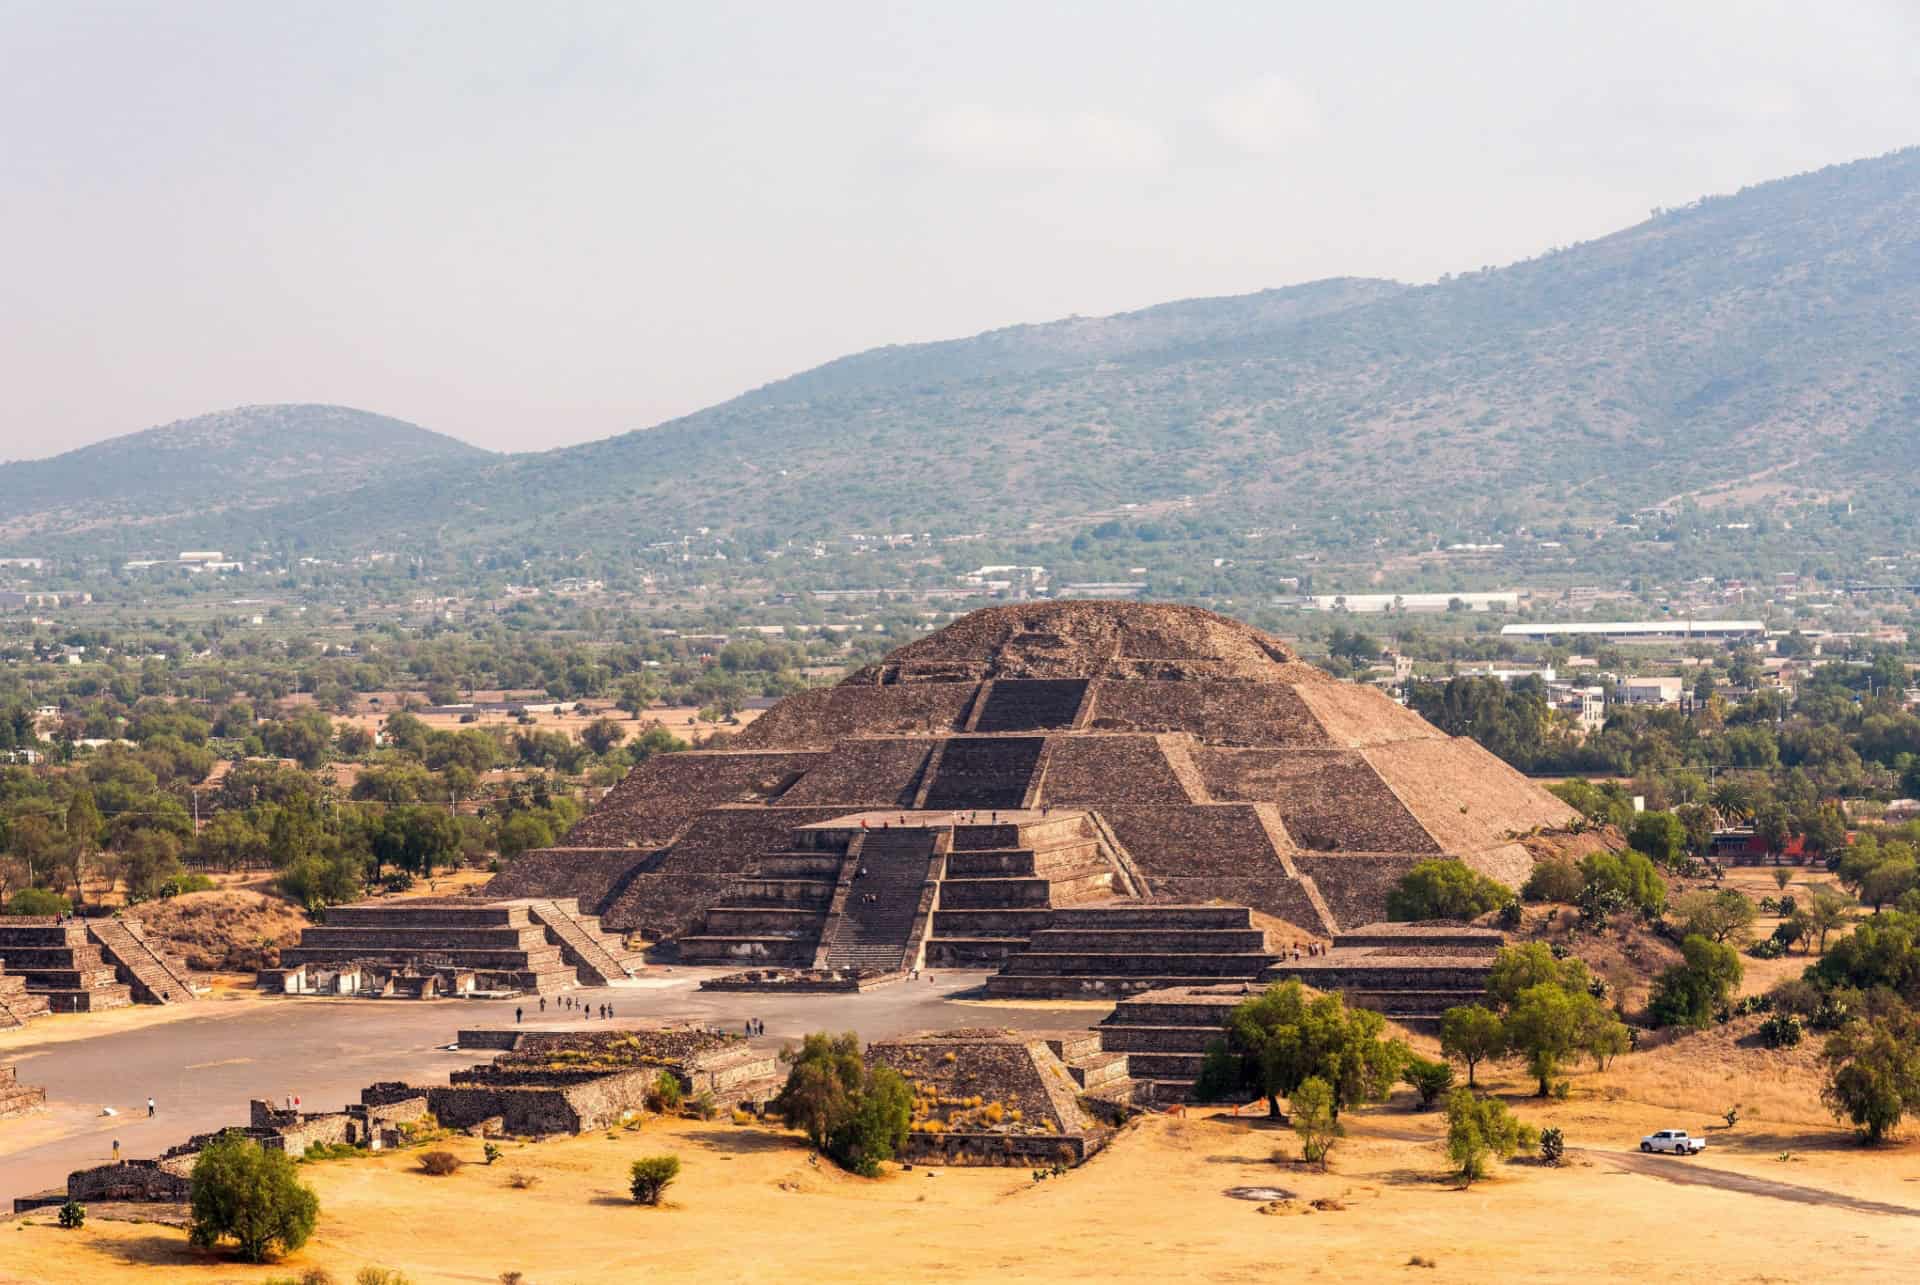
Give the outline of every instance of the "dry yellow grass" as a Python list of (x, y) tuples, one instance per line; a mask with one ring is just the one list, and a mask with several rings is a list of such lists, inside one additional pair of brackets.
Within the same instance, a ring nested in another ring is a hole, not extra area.
[[(644, 1131), (508, 1146), (499, 1164), (484, 1166), (475, 1140), (450, 1144), (469, 1164), (449, 1179), (421, 1176), (411, 1154), (324, 1163), (303, 1170), (322, 1196), (321, 1228), (309, 1248), (278, 1268), (248, 1268), (195, 1254), (175, 1228), (93, 1220), (79, 1233), (59, 1231), (48, 1212), (0, 1239), (0, 1281), (250, 1282), (316, 1265), (345, 1281), (367, 1263), (403, 1270), (417, 1282), (489, 1282), (514, 1269), (540, 1285), (638, 1280), (807, 1280), (882, 1269), (889, 1278), (1272, 1281), (1279, 1274), (1336, 1280), (1597, 1280), (1672, 1274), (1677, 1269), (1716, 1280), (1892, 1280), (1907, 1277), (1920, 1243), (1920, 1220), (1669, 1182), (1624, 1170), (1609, 1156), (1657, 1126), (1706, 1128), (1708, 1116), (1582, 1093), (1566, 1103), (1514, 1099), (1524, 1118), (1563, 1126), (1576, 1153), (1564, 1169), (1502, 1165), (1493, 1180), (1463, 1191), (1444, 1176), (1439, 1113), (1411, 1113), (1404, 1100), (1357, 1114), (1328, 1174), (1297, 1166), (1294, 1135), (1255, 1119), (1213, 1115), (1145, 1119), (1082, 1170), (1036, 1185), (1025, 1170), (896, 1170), (871, 1183), (812, 1162), (797, 1135), (722, 1123), (650, 1123)], [(1920, 1180), (1920, 1146), (1861, 1152), (1836, 1130), (1748, 1118), (1736, 1131), (1715, 1133), (1710, 1155), (1690, 1164), (1908, 1205)], [(684, 1169), (663, 1210), (639, 1210), (625, 1196), (625, 1168), (637, 1154), (676, 1153)], [(1345, 1208), (1273, 1218), (1224, 1191), (1268, 1184)], [(1504, 1075), (1494, 1087), (1516, 1093), (1521, 1079)], [(530, 1189), (509, 1184), (515, 1172), (537, 1179)], [(1408, 1267), (1416, 1254), (1436, 1267)]]

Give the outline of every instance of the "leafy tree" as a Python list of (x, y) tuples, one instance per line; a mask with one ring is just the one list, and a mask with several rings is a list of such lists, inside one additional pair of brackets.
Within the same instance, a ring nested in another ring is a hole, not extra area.
[(1671, 909), (1678, 921), (1682, 937), (1703, 936), (1714, 942), (1746, 941), (1757, 915), (1757, 910), (1750, 898), (1735, 889), (1696, 890), (1676, 898)]
[(1442, 1017), (1440, 1040), (1443, 1053), (1465, 1064), (1469, 1074), (1468, 1087), (1474, 1086), (1476, 1068), (1481, 1061), (1499, 1058), (1506, 1052), (1507, 1044), (1505, 1027), (1500, 1015), (1480, 1004), (1472, 1004), (1449, 1008)]
[(1828, 935), (1847, 921), (1851, 903), (1843, 894), (1825, 885), (1819, 885), (1814, 888), (1806, 912), (1810, 931), (1817, 935), (1819, 952), (1825, 955)]
[(1339, 994), (1311, 994), (1297, 980), (1289, 980), (1237, 1005), (1227, 1017), (1228, 1049), (1240, 1062), (1239, 1082), (1267, 1096), (1271, 1118), (1282, 1118), (1278, 1098), (1289, 1097), (1307, 1079), (1317, 1076), (1328, 1082), (1334, 1094), (1334, 1113), (1359, 1102), (1384, 1098), (1409, 1054), (1403, 1042), (1384, 1038), (1385, 1019), (1366, 1009), (1349, 1009)]
[(1894, 859), (1881, 862), (1865, 875), (1860, 884), (1860, 898), (1878, 912), (1884, 904), (1898, 901), (1904, 894), (1913, 889), (1920, 878), (1920, 868), (1913, 859)]
[(1435, 1100), (1452, 1086), (1453, 1074), (1451, 1066), (1442, 1061), (1433, 1061), (1415, 1056), (1409, 1058), (1402, 1072), (1402, 1079), (1417, 1092), (1422, 1110), (1430, 1108)]
[(627, 730), (611, 719), (601, 718), (593, 721), (579, 732), (580, 740), (596, 755), (605, 755), (615, 748), (626, 736)]
[(1849, 1120), (1869, 1143), (1878, 1143), (1897, 1130), (1905, 1115), (1920, 1107), (1920, 1049), (1910, 1014), (1872, 1018), (1854, 1018), (1829, 1036), (1822, 1054), (1829, 1074), (1821, 1098), (1837, 1118)]
[(1808, 972), (1808, 979), (1829, 990), (1842, 987), (1865, 991), (1883, 989), (1910, 1003), (1920, 998), (1920, 915), (1889, 910), (1861, 921), (1852, 932), (1840, 938)]
[(63, 915), (71, 913), (71, 903), (68, 898), (43, 888), (29, 887), (15, 892), (8, 903), (7, 914), (19, 916), (42, 916)]
[(135, 831), (124, 843), (118, 854), (117, 863), (130, 900), (138, 902), (152, 899), (164, 881), (180, 872), (179, 841), (170, 833), (154, 830)]
[(1327, 1159), (1336, 1139), (1344, 1135), (1344, 1126), (1339, 1122), (1334, 1106), (1334, 1091), (1324, 1079), (1314, 1076), (1302, 1082), (1289, 1097), (1289, 1104), (1292, 1127), (1301, 1140), (1303, 1160), (1325, 1170)]
[(1500, 1010), (1509, 1010), (1517, 1004), (1522, 993), (1540, 984), (1554, 984), (1572, 993), (1587, 994), (1591, 989), (1591, 977), (1584, 963), (1576, 958), (1556, 959), (1548, 945), (1542, 942), (1528, 942), (1501, 948), (1496, 954), (1488, 975), (1487, 988), (1489, 1001)]
[(1529, 1072), (1537, 1078), (1539, 1095), (1547, 1096), (1552, 1078), (1569, 1057), (1582, 1047), (1590, 1020), (1591, 997), (1573, 993), (1554, 983), (1543, 983), (1521, 991), (1505, 1021), (1508, 1046), (1525, 1058)]
[(782, 1052), (792, 1069), (774, 1105), (789, 1123), (804, 1130), (812, 1143), (844, 1167), (863, 1176), (876, 1176), (881, 1161), (891, 1158), (904, 1143), (912, 1117), (912, 1089), (891, 1067), (866, 1067), (857, 1034), (848, 1032), (836, 1037), (817, 1032), (806, 1036), (800, 1049)]
[(1687, 847), (1687, 829), (1679, 817), (1669, 811), (1647, 811), (1636, 815), (1627, 830), (1627, 838), (1632, 849), (1645, 855), (1660, 866), (1672, 868), (1684, 861)]
[(1465, 1086), (1457, 1086), (1448, 1096), (1447, 1109), (1448, 1123), (1447, 1150), (1456, 1172), (1467, 1185), (1488, 1175), (1490, 1157), (1509, 1158), (1524, 1146), (1531, 1146), (1535, 1134), (1514, 1117), (1501, 1100), (1490, 1096), (1481, 1099)]
[(1511, 890), (1454, 859), (1422, 860), (1403, 876), (1387, 896), (1388, 918), (1395, 921), (1438, 919), (1468, 920), (1499, 907), (1513, 896)]
[(284, 1151), (263, 1149), (255, 1142), (231, 1131), (208, 1143), (195, 1162), (190, 1179), (191, 1243), (198, 1248), (212, 1248), (228, 1238), (234, 1241), (243, 1260), (256, 1263), (299, 1249), (309, 1238), (317, 1221), (319, 1200), (311, 1188), (301, 1183), (293, 1161)]
[(1659, 1025), (1681, 1025), (1703, 1028), (1711, 1022), (1715, 1012), (1727, 1002), (1734, 988), (1739, 984), (1743, 971), (1739, 955), (1733, 948), (1696, 934), (1686, 937), (1682, 943), (1683, 960), (1664, 971), (1655, 981), (1648, 1012)]

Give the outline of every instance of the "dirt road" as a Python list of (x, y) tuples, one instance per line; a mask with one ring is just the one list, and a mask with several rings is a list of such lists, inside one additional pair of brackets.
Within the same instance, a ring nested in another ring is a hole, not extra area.
[(1920, 1217), (1920, 1209), (1861, 1199), (1828, 1190), (1766, 1179), (1714, 1167), (1699, 1160), (1633, 1151), (1620, 1152), (1570, 1148), (1569, 1154), (1623, 1171), (1654, 1177), (1677, 1184), (1700, 1186), (1818, 1206), (1878, 1214)]

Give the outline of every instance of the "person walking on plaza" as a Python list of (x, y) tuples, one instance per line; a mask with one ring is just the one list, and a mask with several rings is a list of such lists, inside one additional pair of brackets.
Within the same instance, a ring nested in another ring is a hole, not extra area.
[(522, 1023), (523, 1018), (523, 1011), (521, 1007), (516, 1006), (515, 1015), (516, 1024)]
[(156, 1112), (156, 1103), (154, 1098), (150, 1095), (147, 1100), (147, 1113), (149, 1118), (155, 1117)]

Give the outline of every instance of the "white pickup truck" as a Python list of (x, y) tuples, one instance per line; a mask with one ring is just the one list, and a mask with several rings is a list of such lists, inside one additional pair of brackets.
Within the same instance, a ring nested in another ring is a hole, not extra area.
[(1708, 1146), (1705, 1138), (1691, 1137), (1685, 1130), (1668, 1129), (1659, 1131), (1642, 1139), (1639, 1150), (1649, 1153), (1661, 1152), (1687, 1156), (1694, 1155), (1704, 1150)]

